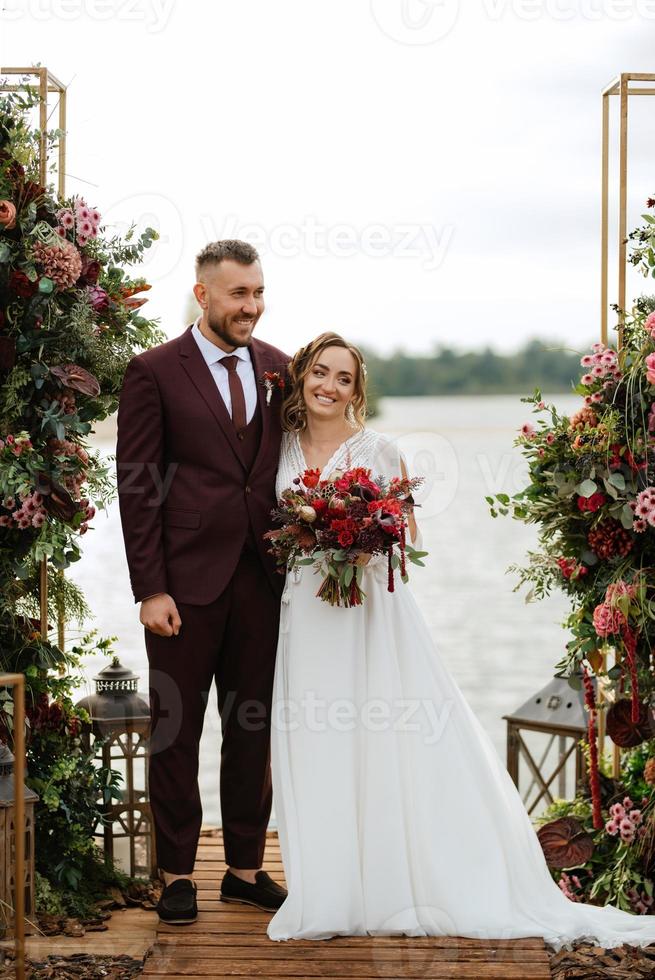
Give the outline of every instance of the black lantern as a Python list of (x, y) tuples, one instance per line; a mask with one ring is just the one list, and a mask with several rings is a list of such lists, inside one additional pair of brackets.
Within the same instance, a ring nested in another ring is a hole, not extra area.
[(147, 697), (137, 691), (138, 677), (115, 658), (95, 677), (96, 693), (80, 700), (77, 707), (88, 711), (92, 725), (82, 733), (88, 748), (97, 743), (95, 756), (104, 768), (118, 771), (122, 780), (118, 800), (101, 802), (104, 820), (96, 829), (96, 836), (103, 836), (105, 853), (129, 875), (151, 877), (157, 874), (152, 818), (148, 789), (148, 753), (150, 714)]
[(584, 774), (585, 762), (581, 741), (586, 738), (588, 718), (584, 705), (584, 692), (574, 690), (564, 678), (555, 677), (512, 714), (502, 716), (507, 722), (507, 769), (521, 795), (528, 813), (536, 816), (556, 799), (572, 799)]
[[(4, 939), (13, 938), (13, 910), (15, 906), (15, 894), (16, 884), (14, 876), (16, 871), (15, 846), (15, 795), (14, 756), (6, 744), (0, 742), (0, 937)], [(39, 798), (35, 792), (25, 786), (20, 786), (24, 801), (25, 825), (24, 863), (24, 908), (25, 932), (34, 932), (33, 925), (35, 919), (35, 805)]]

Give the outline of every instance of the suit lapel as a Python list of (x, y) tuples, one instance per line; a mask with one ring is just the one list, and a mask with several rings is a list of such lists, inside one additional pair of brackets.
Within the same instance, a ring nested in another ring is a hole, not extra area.
[(179, 339), (179, 351), (181, 363), (192, 382), (200, 393), (220, 426), (242, 468), (247, 469), (241, 454), (239, 444), (232, 421), (209, 368), (191, 332), (192, 324)]
[(269, 360), (261, 349), (257, 340), (253, 340), (250, 346), (250, 350), (256, 385), (258, 405), (262, 420), (262, 435), (257, 454), (250, 472), (253, 473), (263, 457), (270, 436), (271, 420), (271, 407), (266, 402), (266, 390), (262, 380), (264, 372), (269, 370), (270, 365)]

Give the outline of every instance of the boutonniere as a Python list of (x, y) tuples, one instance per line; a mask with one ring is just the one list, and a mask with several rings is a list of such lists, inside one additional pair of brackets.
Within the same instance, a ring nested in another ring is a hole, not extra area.
[(285, 381), (279, 372), (273, 372), (265, 371), (261, 379), (261, 382), (265, 388), (266, 392), (266, 402), (267, 406), (270, 406), (273, 392), (276, 387), (283, 391), (285, 388)]

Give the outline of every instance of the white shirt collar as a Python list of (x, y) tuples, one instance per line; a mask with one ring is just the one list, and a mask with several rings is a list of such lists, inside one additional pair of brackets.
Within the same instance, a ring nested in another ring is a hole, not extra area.
[[(216, 345), (203, 336), (199, 328), (201, 317), (198, 317), (192, 327), (192, 333), (207, 364), (209, 365), (223, 359), (225, 357), (231, 354), (224, 351)], [(231, 353), (243, 360), (247, 362), (251, 362), (251, 356), (248, 347), (238, 347)]]

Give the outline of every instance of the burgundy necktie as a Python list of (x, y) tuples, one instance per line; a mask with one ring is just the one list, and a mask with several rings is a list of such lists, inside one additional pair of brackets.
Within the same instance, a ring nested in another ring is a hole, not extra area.
[(231, 355), (221, 359), (221, 363), (225, 366), (228, 372), (228, 378), (232, 410), (232, 421), (237, 433), (238, 438), (243, 439), (244, 435), (244, 430), (247, 424), (245, 399), (242, 384), (237, 372), (237, 365), (239, 358), (235, 355)]

